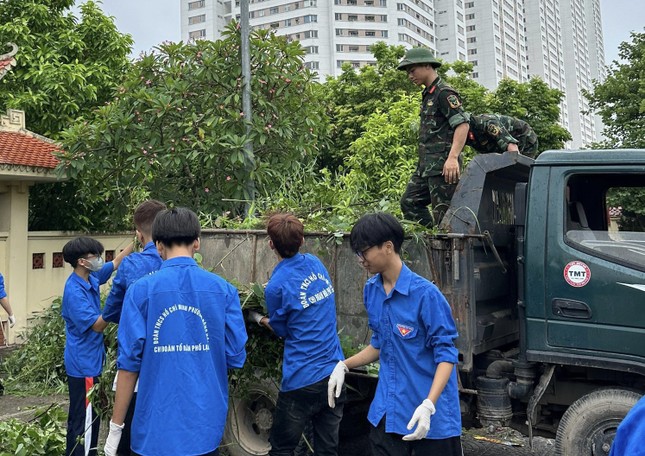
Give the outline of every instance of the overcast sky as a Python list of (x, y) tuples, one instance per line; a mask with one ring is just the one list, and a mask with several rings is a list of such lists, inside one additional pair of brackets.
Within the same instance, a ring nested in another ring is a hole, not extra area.
[[(150, 49), (164, 40), (177, 41), (181, 38), (180, 33), (180, 0), (103, 0), (103, 9), (106, 13), (115, 17), (117, 26), (121, 31), (132, 35), (135, 42), (133, 55), (137, 55), (142, 51)], [(622, 41), (629, 40), (631, 31), (637, 31), (642, 32), (645, 26), (645, 0), (601, 0), (605, 53), (607, 64), (618, 58), (618, 46)]]

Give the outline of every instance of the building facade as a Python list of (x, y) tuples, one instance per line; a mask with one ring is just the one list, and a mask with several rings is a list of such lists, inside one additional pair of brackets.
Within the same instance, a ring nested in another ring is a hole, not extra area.
[[(369, 46), (382, 40), (391, 45), (422, 46), (429, 48), (440, 58), (447, 61), (463, 60), (473, 63), (473, 79), (493, 91), (504, 77), (523, 82), (535, 76), (542, 78), (549, 86), (566, 93), (561, 105), (561, 124), (572, 133), (573, 139), (569, 145), (573, 148), (584, 147), (599, 139), (602, 126), (597, 117), (587, 113), (589, 107), (582, 91), (592, 89), (593, 80), (603, 80), (605, 75), (604, 53), (600, 12), (600, 0), (250, 0), (250, 24), (253, 29), (273, 29), (278, 34), (300, 41), (306, 52), (305, 61), (307, 67), (318, 72), (321, 77), (340, 74), (342, 65), (348, 63), (355, 68), (375, 63)], [(240, 16), (239, 0), (182, 0), (181, 25), (183, 39), (218, 39), (225, 25), (231, 20)]]

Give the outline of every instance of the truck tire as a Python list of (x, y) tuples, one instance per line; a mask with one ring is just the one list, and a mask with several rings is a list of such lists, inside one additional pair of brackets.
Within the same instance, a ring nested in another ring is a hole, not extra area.
[[(230, 397), (228, 414), (220, 449), (220, 454), (224, 456), (267, 456), (270, 449), (269, 436), (278, 395), (278, 387), (273, 382), (265, 380), (258, 380), (256, 384), (250, 386), (243, 397)], [(310, 450), (313, 434), (310, 422), (306, 427), (299, 445), (294, 451), (294, 456), (305, 456), (313, 454)]]
[(555, 447), (555, 456), (599, 456), (608, 455), (615, 436), (617, 427), (628, 412), (640, 398), (639, 394), (632, 391), (621, 389), (601, 389), (592, 392), (580, 398), (571, 405), (564, 414), (557, 429)]

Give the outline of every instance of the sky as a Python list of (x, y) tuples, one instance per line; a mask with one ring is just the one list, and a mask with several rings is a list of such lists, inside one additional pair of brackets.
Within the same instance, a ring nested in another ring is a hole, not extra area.
[[(180, 0), (103, 0), (103, 9), (106, 14), (113, 16), (120, 31), (131, 34), (135, 42), (134, 46), (133, 55), (137, 55), (142, 51), (146, 51), (165, 40), (176, 41), (180, 40)], [(630, 31), (643, 31), (645, 26), (645, 0), (601, 0), (601, 11), (603, 26), (605, 57), (608, 64), (618, 59), (618, 47), (621, 42), (630, 39)]]

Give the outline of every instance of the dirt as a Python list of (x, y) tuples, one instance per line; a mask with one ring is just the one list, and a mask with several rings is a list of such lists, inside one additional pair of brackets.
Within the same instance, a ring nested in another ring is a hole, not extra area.
[(68, 406), (68, 399), (66, 395), (32, 396), (24, 396), (4, 395), (0, 397), (0, 421), (6, 421), (13, 418), (16, 418), (27, 421), (34, 417), (35, 413), (39, 410), (45, 409), (50, 406), (59, 406), (66, 410)]

